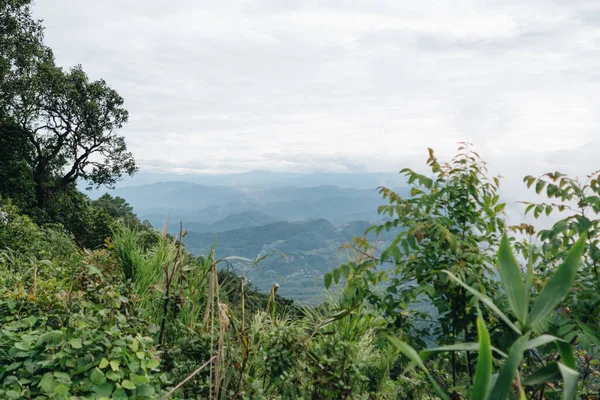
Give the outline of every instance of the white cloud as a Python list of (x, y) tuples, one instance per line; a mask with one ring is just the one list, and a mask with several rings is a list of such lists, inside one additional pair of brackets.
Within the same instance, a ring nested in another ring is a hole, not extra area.
[(104, 78), (123, 95), (132, 118), (123, 131), (142, 168), (187, 171), (231, 171), (257, 169), (311, 171), (398, 170), (408, 163), (423, 162), (429, 146), (444, 156), (452, 156), (459, 140), (471, 140), (495, 168), (510, 177), (564, 168), (579, 174), (599, 168), (595, 156), (580, 156), (598, 150), (600, 91), (600, 3), (589, 1), (487, 1), (483, 0), (441, 1), (346, 1), (342, 2), (278, 0), (228, 1), (55, 0), (37, 2), (36, 15), (45, 19), (47, 43), (54, 49), (59, 63), (67, 66), (81, 63), (92, 78)]

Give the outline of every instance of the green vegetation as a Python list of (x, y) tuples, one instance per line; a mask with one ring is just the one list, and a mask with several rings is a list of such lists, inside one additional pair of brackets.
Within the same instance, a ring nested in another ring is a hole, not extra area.
[[(134, 160), (116, 131), (128, 118), (120, 97), (102, 81), (90, 82), (79, 67), (67, 73), (55, 66), (51, 50), (43, 45), (41, 24), (31, 18), (28, 0), (9, 0), (0, 4), (0, 149), (2, 153), (0, 197), (0, 398), (13, 399), (448, 399), (595, 399), (600, 393), (599, 343), (600, 283), (597, 266), (600, 259), (600, 171), (581, 181), (556, 172), (523, 180), (549, 200), (526, 205), (535, 218), (563, 213), (550, 228), (538, 232), (528, 224), (507, 226), (499, 193), (500, 178), (489, 177), (483, 160), (465, 144), (454, 159), (443, 163), (429, 149), (428, 174), (402, 170), (411, 188), (404, 194), (382, 187), (381, 225), (353, 222), (340, 228), (321, 218), (294, 224), (255, 214), (240, 219), (251, 227), (224, 231), (213, 246), (213, 233), (187, 233), (182, 225), (161, 232), (140, 221), (124, 198), (106, 195), (92, 201), (77, 189), (77, 183), (111, 185), (124, 173), (135, 172)], [(265, 267), (302, 284), (298, 270), (319, 267), (310, 278), (322, 280), (329, 298), (314, 306), (299, 306), (279, 294), (279, 285), (255, 288), (248, 282), (251, 272)], [(315, 192), (340, 193), (337, 189), (322, 186), (316, 190), (277, 189), (270, 192), (282, 202), (311, 199)], [(358, 207), (362, 197), (346, 202)], [(324, 207), (324, 197), (310, 207)], [(286, 258), (271, 257), (279, 251), (286, 253)]]
[[(362, 236), (370, 223), (363, 221), (358, 221), (338, 227), (323, 219), (294, 223), (282, 221), (251, 228), (236, 229), (219, 233), (198, 233), (190, 230), (184, 239), (187, 249), (194, 254), (206, 254), (210, 249), (209, 245), (217, 240), (216, 254), (220, 257), (234, 255), (252, 259), (268, 256), (257, 266), (250, 264), (234, 265), (235, 270), (250, 280), (258, 288), (266, 292), (276, 281), (280, 286), (279, 292), (286, 297), (302, 302), (313, 304), (324, 299), (322, 280), (324, 274), (347, 260), (347, 253), (339, 248), (356, 236)], [(380, 242), (389, 243), (394, 236), (388, 233), (377, 238)], [(370, 234), (369, 238), (376, 239), (375, 234)]]

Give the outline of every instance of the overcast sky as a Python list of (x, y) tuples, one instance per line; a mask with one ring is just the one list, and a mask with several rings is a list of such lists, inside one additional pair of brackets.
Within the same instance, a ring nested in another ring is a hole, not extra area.
[(446, 157), (453, 154), (459, 140), (469, 140), (492, 165), (493, 170), (513, 177), (559, 169), (582, 175), (600, 167), (600, 1), (503, 0), (405, 1), (218, 0), (37, 0), (35, 15), (45, 20), (47, 44), (54, 49), (58, 63), (66, 67), (81, 63), (92, 79), (103, 78), (124, 97), (131, 117), (123, 132), (143, 171), (219, 172), (257, 169), (277, 171), (396, 171), (407, 165), (423, 164), (430, 146)]

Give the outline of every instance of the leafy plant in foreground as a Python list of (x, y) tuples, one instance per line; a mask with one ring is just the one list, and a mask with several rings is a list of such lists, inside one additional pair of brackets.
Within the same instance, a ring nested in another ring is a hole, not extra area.
[[(567, 296), (574, 282), (585, 248), (586, 238), (584, 234), (569, 251), (563, 263), (554, 273), (530, 307), (529, 300), (533, 270), (530, 262), (524, 282), (517, 260), (513, 255), (507, 236), (503, 238), (498, 254), (498, 268), (503, 288), (515, 320), (510, 318), (498, 308), (491, 298), (466, 284), (451, 272), (443, 271), (451, 279), (474, 295), (479, 301), (499, 317), (515, 334), (516, 338), (507, 353), (492, 347), (489, 333), (480, 311), (477, 322), (479, 343), (466, 343), (442, 347), (417, 353), (411, 346), (391, 336), (390, 341), (415, 364), (428, 371), (422, 360), (437, 352), (452, 351), (478, 351), (479, 353), (471, 394), (471, 399), (483, 399), (504, 400), (514, 391), (520, 399), (526, 399), (526, 391), (524, 387), (540, 385), (543, 394), (544, 383), (563, 379), (563, 399), (575, 399), (579, 376), (572, 347), (570, 343), (551, 335), (539, 334), (545, 320)], [(520, 371), (525, 351), (533, 351), (552, 342), (555, 346), (561, 361), (553, 361), (524, 377)], [(493, 352), (504, 361), (498, 373), (493, 375)], [(428, 377), (442, 398), (449, 398), (428, 372)]]

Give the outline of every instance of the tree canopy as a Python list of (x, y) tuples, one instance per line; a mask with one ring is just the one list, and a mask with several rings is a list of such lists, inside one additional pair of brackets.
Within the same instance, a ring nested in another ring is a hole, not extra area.
[[(44, 208), (50, 198), (76, 181), (83, 180), (90, 186), (111, 186), (124, 174), (134, 174), (137, 170), (133, 155), (128, 150), (123, 136), (118, 131), (128, 119), (128, 113), (123, 104), (123, 98), (103, 80), (91, 81), (80, 65), (66, 71), (56, 65), (52, 52), (43, 42), (43, 29), (39, 22), (32, 18), (28, 0), (13, 0), (0, 4), (0, 85), (3, 94), (0, 98), (0, 131), (3, 137), (13, 137), (12, 142), (28, 149), (19, 160), (11, 160), (11, 170), (14, 163), (26, 163), (31, 173), (23, 175), (22, 186), (34, 185), (35, 193), (35, 204), (40, 208)], [(27, 182), (26, 175), (33, 181)]]

